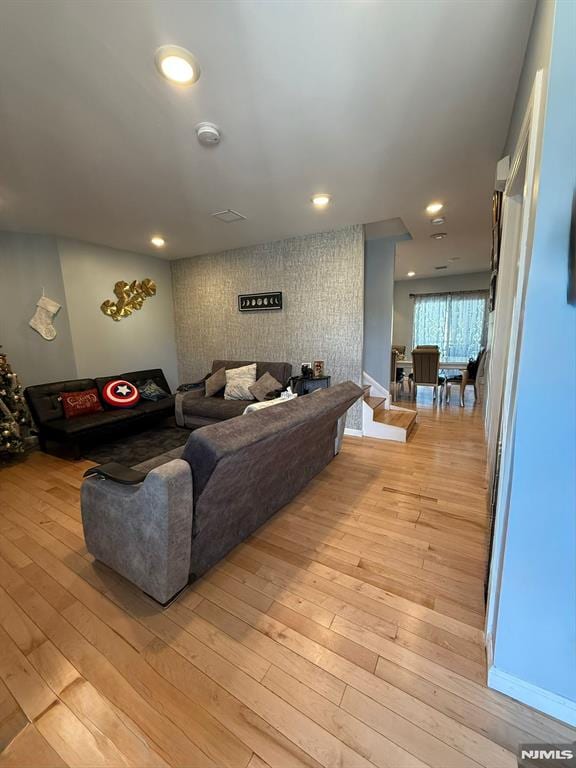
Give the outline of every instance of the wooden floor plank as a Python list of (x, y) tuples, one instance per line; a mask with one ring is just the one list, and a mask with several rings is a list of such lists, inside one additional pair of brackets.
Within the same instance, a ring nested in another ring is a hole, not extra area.
[(406, 444), (346, 437), (341, 454), (290, 503), (164, 611), (138, 590), (89, 556), (82, 535), (79, 492), (87, 462), (69, 462), (37, 452), (0, 471), (0, 749), (0, 766), (23, 768), (73, 765), (205, 768), (468, 768), (512, 768), (519, 742), (571, 742), (576, 731), (485, 687), (483, 596), (489, 523), (481, 410), (475, 405), (435, 407), (420, 393), (418, 423)]

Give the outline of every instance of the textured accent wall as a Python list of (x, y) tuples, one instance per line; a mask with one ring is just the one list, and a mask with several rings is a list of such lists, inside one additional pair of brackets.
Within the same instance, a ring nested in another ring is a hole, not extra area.
[[(362, 226), (354, 226), (335, 231), (290, 239), (172, 262), (172, 273), (180, 381), (193, 381), (202, 377), (209, 369), (213, 359), (247, 359), (291, 362), (296, 374), (302, 362), (323, 359), (334, 383), (346, 380), (361, 382), (363, 330), (364, 246)], [(237, 306), (237, 294), (274, 290), (283, 291), (284, 310), (258, 313), (240, 313)], [(361, 410), (357, 404), (349, 416), (348, 426), (361, 429)]]

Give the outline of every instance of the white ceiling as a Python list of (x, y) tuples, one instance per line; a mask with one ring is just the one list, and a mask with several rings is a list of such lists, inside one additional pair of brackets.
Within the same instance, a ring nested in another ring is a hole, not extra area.
[[(134, 251), (159, 253), (148, 244), (149, 236), (158, 231), (167, 238), (166, 258), (177, 258), (354, 224), (400, 217), (414, 239), (399, 244), (398, 273), (433, 274), (433, 266), (459, 256), (447, 272), (476, 271), (488, 266), (490, 242), (490, 200), (496, 162), (504, 143), (534, 6), (534, 0), (437, 0), (232, 2), (67, 0), (0, 0), (0, 228), (57, 234)], [(154, 68), (155, 48), (166, 43), (180, 44), (195, 53), (203, 69), (199, 82), (188, 90), (169, 85)], [(448, 239), (434, 242), (424, 207), (432, 199), (445, 200)], [(224, 138), (217, 148), (204, 148), (195, 141), (194, 125), (204, 119), (219, 124)], [(248, 220), (232, 224), (220, 223), (209, 214), (227, 208), (239, 210)], [(333, 205), (325, 212), (314, 211), (308, 198), (319, 191), (332, 193)]]

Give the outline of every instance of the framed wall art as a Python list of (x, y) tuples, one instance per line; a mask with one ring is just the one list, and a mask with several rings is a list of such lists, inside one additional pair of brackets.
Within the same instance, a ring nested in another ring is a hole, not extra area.
[(238, 309), (242, 312), (252, 312), (276, 310), (282, 310), (282, 292), (267, 292), (265, 293), (243, 294), (238, 296)]

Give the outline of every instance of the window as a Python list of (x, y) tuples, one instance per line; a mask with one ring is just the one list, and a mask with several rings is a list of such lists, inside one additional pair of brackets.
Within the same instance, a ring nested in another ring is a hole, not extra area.
[(448, 361), (461, 361), (476, 357), (486, 340), (486, 319), (487, 291), (419, 295), (415, 296), (413, 327), (413, 346), (433, 344), (439, 346), (441, 359)]

